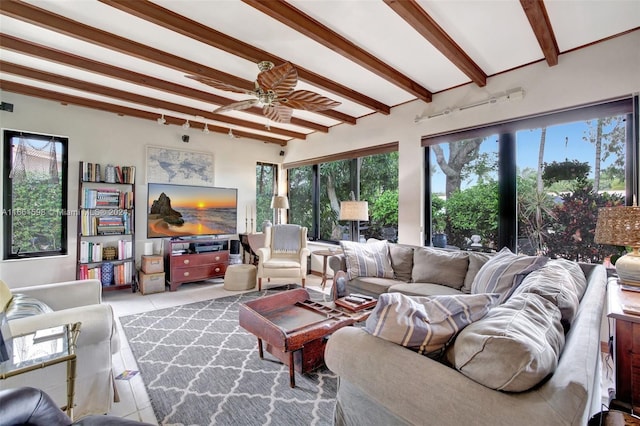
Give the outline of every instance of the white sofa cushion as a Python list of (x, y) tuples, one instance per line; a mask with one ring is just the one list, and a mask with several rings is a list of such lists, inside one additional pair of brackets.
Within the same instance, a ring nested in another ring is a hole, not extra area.
[(365, 330), (373, 335), (406, 347), (426, 356), (437, 357), (442, 353), (446, 346), (458, 332), (471, 323), (485, 316), (491, 307), (498, 299), (499, 295), (484, 294), (476, 295), (446, 295), (427, 297), (407, 296), (400, 293), (388, 293), (380, 295), (376, 306), (366, 321)]
[(456, 369), (475, 381), (493, 389), (505, 391), (520, 392), (530, 389), (555, 371), (565, 342), (564, 332), (560, 322), (561, 313), (558, 307), (538, 294), (522, 293), (513, 296), (503, 304), (492, 309), (485, 318), (470, 325), (460, 332), (447, 356)]

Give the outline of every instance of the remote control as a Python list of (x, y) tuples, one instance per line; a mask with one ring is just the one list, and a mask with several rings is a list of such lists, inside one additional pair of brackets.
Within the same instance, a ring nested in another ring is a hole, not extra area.
[(367, 300), (368, 301), (374, 300), (374, 297), (357, 293), (351, 293), (350, 296), (356, 297)]
[(361, 304), (365, 302), (366, 302), (366, 300), (359, 297), (350, 296), (346, 296), (345, 299), (347, 301), (353, 303)]

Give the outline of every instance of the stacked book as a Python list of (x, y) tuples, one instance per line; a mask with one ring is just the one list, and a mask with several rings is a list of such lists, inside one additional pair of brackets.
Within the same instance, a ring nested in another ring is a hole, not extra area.
[(81, 265), (79, 269), (80, 273), (79, 279), (97, 279), (101, 281), (102, 276), (101, 269), (100, 267), (89, 268), (87, 265)]
[(79, 258), (81, 263), (83, 264), (102, 261), (102, 244), (98, 242), (82, 241), (80, 243), (80, 254)]
[(118, 260), (123, 260), (131, 258), (133, 255), (133, 242), (129, 240), (120, 240), (119, 239), (117, 249), (118, 247), (118, 257), (117, 255)]
[[(114, 166), (115, 182), (110, 183), (135, 184), (135, 166)], [(101, 168), (100, 164), (83, 162), (82, 165), (82, 180), (86, 182), (100, 182), (104, 181), (101, 176)], [(106, 169), (102, 169), (103, 173)]]
[(122, 235), (131, 234), (133, 229), (133, 218), (129, 211), (123, 211), (119, 214), (113, 215), (100, 215), (100, 211), (88, 210), (83, 210), (81, 213), (81, 235), (85, 236), (106, 235)]
[(120, 285), (128, 284), (132, 281), (133, 271), (133, 266), (132, 262), (125, 262), (114, 266), (114, 285)]
[(85, 188), (82, 194), (81, 206), (84, 208), (113, 208), (130, 209), (134, 207), (134, 201), (133, 192), (123, 192), (116, 189), (108, 188), (98, 188), (100, 189)]
[(122, 216), (118, 215), (102, 216), (98, 216), (94, 218), (96, 222), (96, 230), (98, 235), (120, 235), (126, 233), (126, 229), (124, 221), (124, 213)]

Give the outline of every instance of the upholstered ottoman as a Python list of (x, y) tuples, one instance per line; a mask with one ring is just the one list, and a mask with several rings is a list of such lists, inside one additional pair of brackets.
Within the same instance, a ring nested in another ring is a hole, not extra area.
[(234, 264), (227, 267), (224, 279), (224, 289), (229, 290), (246, 290), (254, 288), (256, 284), (256, 268), (254, 265), (244, 264)]

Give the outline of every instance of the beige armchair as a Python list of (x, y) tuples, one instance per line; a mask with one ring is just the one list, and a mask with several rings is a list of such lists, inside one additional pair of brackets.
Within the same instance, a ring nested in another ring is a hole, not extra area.
[[(119, 339), (111, 306), (102, 302), (102, 288), (100, 282), (92, 279), (14, 288), (10, 288), (0, 280), (0, 307), (3, 311), (9, 305), (14, 294), (19, 293), (45, 303), (53, 311), (10, 320), (9, 324), (12, 336), (30, 333), (36, 330), (77, 322), (81, 322), (76, 351), (77, 358), (75, 388), (75, 413), (76, 419), (91, 414), (104, 414), (110, 411), (114, 396), (114, 387), (112, 369), (112, 355), (119, 350)], [(5, 389), (26, 386), (41, 388), (51, 396), (60, 407), (66, 404), (67, 380), (66, 362), (15, 376), (0, 381), (0, 389)]]
[(262, 278), (267, 278), (268, 282), (272, 278), (284, 278), (301, 279), (302, 288), (304, 287), (306, 278), (308, 257), (311, 251), (307, 248), (307, 228), (297, 225), (285, 224), (267, 227), (264, 231), (264, 247), (259, 249), (259, 259), (257, 275), (258, 281), (258, 290), (261, 290)]

